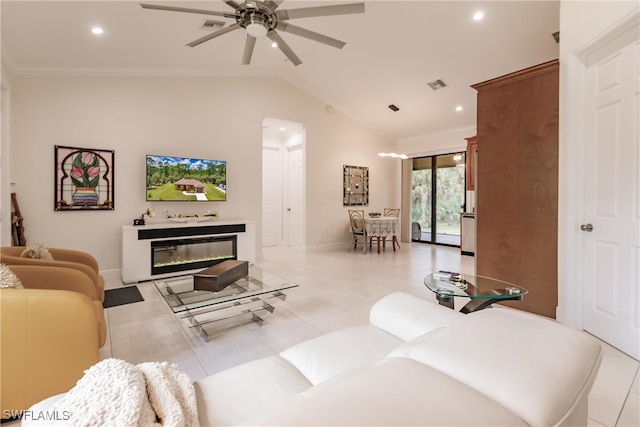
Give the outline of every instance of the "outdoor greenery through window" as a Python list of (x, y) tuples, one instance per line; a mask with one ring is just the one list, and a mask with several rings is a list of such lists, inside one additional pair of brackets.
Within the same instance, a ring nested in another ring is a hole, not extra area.
[(419, 158), (413, 159), (412, 185), (412, 204), (411, 208), (412, 220), (412, 239), (416, 240), (460, 246), (460, 213), (464, 210), (465, 198), (465, 152), (443, 155)]

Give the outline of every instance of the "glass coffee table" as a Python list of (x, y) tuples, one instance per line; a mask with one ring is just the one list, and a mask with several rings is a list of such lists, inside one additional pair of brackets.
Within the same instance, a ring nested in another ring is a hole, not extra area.
[(450, 308), (454, 309), (454, 298), (460, 297), (464, 297), (472, 299), (459, 311), (465, 314), (484, 309), (497, 302), (509, 300), (522, 300), (528, 290), (510, 283), (496, 279), (480, 276), (447, 272), (437, 272), (424, 277), (424, 283), (428, 289), (434, 292), (439, 303)]
[(240, 316), (248, 316), (251, 320), (261, 324), (263, 320), (261, 316), (267, 313), (274, 313), (275, 307), (268, 302), (275, 298), (282, 300), (286, 300), (286, 295), (283, 291), (299, 286), (254, 266), (249, 266), (249, 275), (235, 282), (218, 292), (199, 290), (194, 290), (194, 277), (190, 275), (153, 280), (154, 284), (170, 307), (181, 319), (186, 319), (199, 333), (207, 342), (209, 336), (204, 326), (211, 323)]

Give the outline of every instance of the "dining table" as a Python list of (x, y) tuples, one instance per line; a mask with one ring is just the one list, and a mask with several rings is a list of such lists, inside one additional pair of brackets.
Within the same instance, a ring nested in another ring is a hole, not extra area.
[(396, 247), (400, 248), (397, 238), (397, 233), (399, 222), (399, 217), (381, 216), (373, 217), (369, 216), (364, 218), (365, 224), (366, 235), (368, 239), (377, 239), (377, 252), (380, 253), (381, 241), (384, 250), (387, 237), (391, 239), (394, 252), (396, 251)]

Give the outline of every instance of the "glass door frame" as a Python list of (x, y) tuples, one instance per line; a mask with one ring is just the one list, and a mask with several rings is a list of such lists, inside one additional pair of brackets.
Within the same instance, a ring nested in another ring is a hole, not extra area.
[[(457, 244), (438, 242), (437, 235), (437, 225), (438, 215), (437, 211), (438, 195), (437, 197), (438, 183), (437, 173), (438, 169), (438, 158), (442, 157), (460, 155), (462, 159), (458, 160), (459, 164), (465, 168), (463, 187), (463, 203), (461, 207), (460, 213), (466, 211), (467, 199), (467, 181), (468, 179), (466, 167), (466, 151), (456, 151), (451, 153), (444, 153), (418, 157), (412, 159), (411, 165), (412, 181), (413, 179), (413, 172), (421, 169), (413, 169), (414, 160), (419, 159), (430, 159), (431, 167), (431, 196), (430, 200), (431, 204), (431, 209), (430, 222), (431, 220), (430, 232), (424, 234), (429, 234), (429, 240), (422, 240), (410, 239), (414, 242), (434, 244), (453, 247), (461, 247), (461, 242)], [(413, 200), (413, 188), (410, 189), (410, 200)], [(411, 220), (413, 223), (413, 216)]]

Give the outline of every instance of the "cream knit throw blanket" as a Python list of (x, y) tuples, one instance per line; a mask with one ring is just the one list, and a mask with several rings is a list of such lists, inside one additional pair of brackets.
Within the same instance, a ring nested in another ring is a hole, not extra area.
[(186, 426), (199, 426), (194, 385), (187, 375), (175, 366), (167, 363), (150, 362), (134, 365), (120, 359), (106, 359), (92, 366), (69, 392), (49, 410), (69, 414), (69, 419), (60, 421), (55, 424), (67, 426)]

